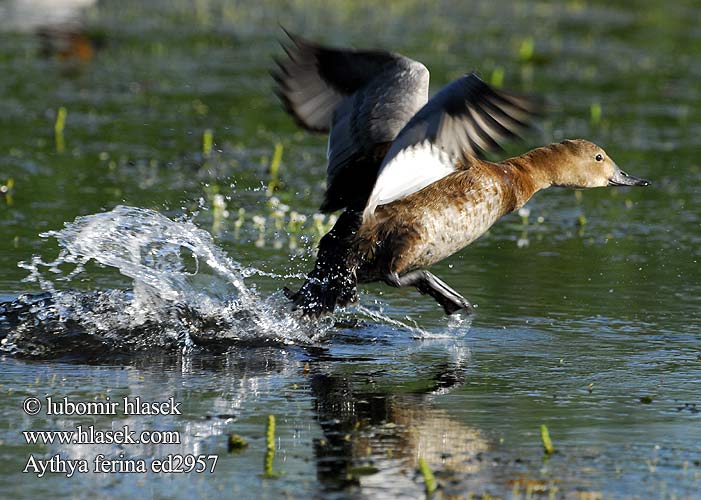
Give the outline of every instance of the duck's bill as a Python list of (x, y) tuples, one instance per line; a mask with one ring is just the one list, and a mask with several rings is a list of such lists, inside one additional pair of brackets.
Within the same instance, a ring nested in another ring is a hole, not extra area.
[(617, 169), (613, 176), (609, 179), (609, 186), (648, 186), (652, 183), (650, 181), (630, 175), (621, 170)]

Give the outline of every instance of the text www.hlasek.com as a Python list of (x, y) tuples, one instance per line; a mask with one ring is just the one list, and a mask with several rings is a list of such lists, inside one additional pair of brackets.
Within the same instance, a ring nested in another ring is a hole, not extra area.
[(95, 429), (93, 425), (85, 427), (78, 425), (75, 430), (67, 431), (52, 430), (48, 431), (23, 431), (24, 438), (27, 444), (115, 444), (121, 445), (126, 444), (180, 444), (180, 435), (178, 431), (148, 431), (136, 432), (125, 425), (119, 430), (105, 430)]
[[(29, 456), (21, 472), (35, 475), (40, 478), (48, 474), (62, 474), (69, 478), (78, 473), (164, 473), (169, 474), (188, 473), (214, 473), (218, 458), (216, 454), (202, 455), (170, 453), (162, 457), (138, 458), (125, 457), (125, 452), (121, 452), (116, 456), (110, 456), (100, 453), (90, 457), (74, 458), (65, 450), (47, 457), (33, 452)], [(77, 425), (70, 430), (26, 430), (21, 432), (27, 445), (69, 448), (74, 445), (180, 445), (180, 431), (146, 430), (137, 432), (126, 425), (110, 429), (97, 429), (92, 425)], [(157, 415), (181, 415), (180, 404), (172, 396), (166, 401), (146, 401), (139, 397), (125, 397), (113, 402), (108, 395), (103, 401), (74, 401), (67, 397), (59, 398), (48, 396), (42, 399), (31, 395), (22, 402), (22, 409), (26, 415), (35, 416), (43, 411), (48, 415), (110, 415), (116, 418), (120, 416)]]

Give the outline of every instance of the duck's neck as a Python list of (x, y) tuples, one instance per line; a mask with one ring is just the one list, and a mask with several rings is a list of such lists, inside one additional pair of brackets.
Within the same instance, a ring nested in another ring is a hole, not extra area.
[(505, 160), (501, 165), (507, 166), (506, 171), (511, 177), (511, 184), (513, 188), (516, 201), (516, 208), (520, 208), (538, 191), (550, 187), (555, 184), (557, 171), (558, 159), (561, 153), (557, 144), (537, 148), (519, 156)]

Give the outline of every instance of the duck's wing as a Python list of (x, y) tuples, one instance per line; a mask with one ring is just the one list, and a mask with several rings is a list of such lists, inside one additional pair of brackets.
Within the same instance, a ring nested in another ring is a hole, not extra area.
[(386, 204), (409, 195), (453, 172), (460, 159), (466, 156), (482, 156), (485, 152), (501, 150), (500, 142), (517, 136), (529, 126), (532, 120), (539, 112), (540, 104), (537, 99), (515, 95), (491, 88), (474, 73), (459, 78), (442, 89), (411, 119), (399, 134), (384, 159), (364, 212), (367, 219), (378, 205)]
[(292, 43), (284, 47), (288, 57), (284, 60), (277, 60), (278, 70), (273, 72), (277, 87), (276, 92), (298, 125), (310, 131), (329, 132), (327, 179), (327, 190), (322, 210), (331, 211), (342, 208), (360, 199), (364, 201), (370, 193), (383, 158), (399, 132), (428, 100), (428, 71), (422, 64), (401, 55), (382, 51), (366, 51), (325, 47), (288, 33)]

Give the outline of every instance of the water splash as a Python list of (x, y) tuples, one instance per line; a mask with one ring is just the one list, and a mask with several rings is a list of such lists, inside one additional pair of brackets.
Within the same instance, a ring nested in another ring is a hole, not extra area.
[(392, 318), (385, 314), (381, 307), (379, 310), (376, 310), (360, 304), (355, 306), (355, 310), (359, 313), (379, 323), (383, 323), (391, 327), (402, 330), (407, 330), (416, 338), (423, 338), (429, 335), (427, 331), (423, 330), (415, 321), (407, 316), (405, 319), (411, 324)]
[[(20, 356), (43, 357), (66, 355), (73, 349), (95, 349), (103, 352), (146, 350), (157, 348), (185, 349), (198, 345), (226, 345), (232, 342), (273, 342), (287, 344), (313, 344), (323, 338), (334, 323), (330, 320), (317, 323), (307, 321), (290, 311), (280, 292), (264, 298), (243, 282), (246, 277), (259, 273), (253, 268), (246, 268), (229, 257), (215, 245), (210, 234), (187, 221), (175, 222), (152, 210), (119, 205), (111, 211), (77, 218), (63, 229), (42, 234), (57, 239), (62, 250), (54, 261), (46, 262), (36, 256), (30, 261), (19, 264), (30, 272), (26, 280), (37, 282), (46, 293), (35, 296), (22, 296), (10, 303), (0, 305), (0, 350)], [(60, 291), (54, 282), (74, 280), (90, 261), (113, 268), (133, 280), (133, 291), (113, 290), (93, 292)]]

